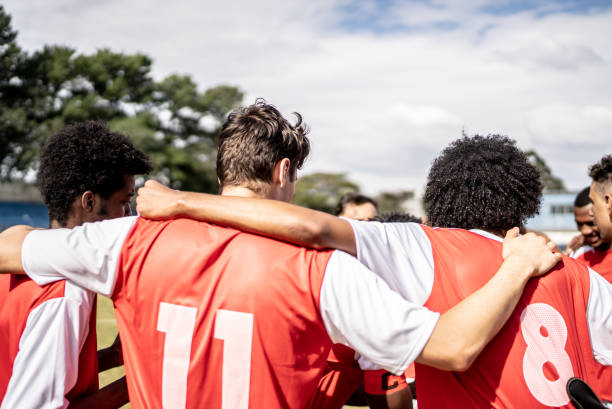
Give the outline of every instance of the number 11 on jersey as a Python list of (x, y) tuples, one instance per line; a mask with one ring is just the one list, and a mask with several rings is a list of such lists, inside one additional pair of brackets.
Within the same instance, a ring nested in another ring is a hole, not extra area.
[[(158, 315), (157, 330), (166, 333), (163, 356), (162, 385), (162, 405), (164, 409), (186, 409), (187, 381), (192, 341), (197, 313), (197, 308), (161, 302)], [(253, 314), (219, 309), (215, 314), (214, 338), (223, 340), (222, 391), (222, 409), (248, 409), (250, 380), (252, 338), (253, 328)]]

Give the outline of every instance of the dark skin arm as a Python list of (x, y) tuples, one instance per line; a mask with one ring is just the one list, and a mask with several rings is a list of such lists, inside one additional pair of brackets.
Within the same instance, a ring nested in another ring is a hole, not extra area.
[(371, 409), (412, 409), (413, 405), (412, 401), (413, 397), (410, 386), (399, 391), (390, 393), (383, 395), (373, 395), (367, 394), (367, 399)]
[(122, 346), (118, 335), (112, 345), (106, 348), (102, 349), (98, 351), (98, 369), (100, 372), (123, 365)]
[(71, 402), (68, 407), (70, 409), (116, 409), (130, 402), (129, 401), (126, 379), (122, 377), (96, 392), (76, 399)]

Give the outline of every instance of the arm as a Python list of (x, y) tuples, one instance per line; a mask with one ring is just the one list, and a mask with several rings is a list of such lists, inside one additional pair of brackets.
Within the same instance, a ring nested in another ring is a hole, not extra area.
[(176, 217), (188, 217), (234, 227), (243, 230), (314, 248), (336, 248), (356, 256), (356, 247), (354, 235), (349, 223), (344, 220), (328, 214), (279, 201), (255, 198), (233, 197), (178, 191), (167, 188), (155, 181), (150, 180), (138, 191), (137, 210), (140, 216), (156, 219), (164, 219)]
[(66, 279), (86, 289), (108, 296), (112, 293), (116, 278), (116, 269), (123, 243), (137, 217), (123, 217), (94, 223), (86, 223), (73, 229), (51, 229), (30, 231), (26, 234), (22, 231), (12, 232), (6, 231), (0, 234), (0, 239), (7, 243), (7, 248), (0, 248), (0, 259), (4, 259), (5, 266), (0, 266), (1, 272), (10, 265), (8, 272), (25, 271), (31, 279), (41, 286), (59, 280)]
[(70, 403), (67, 409), (116, 409), (130, 402), (129, 401), (126, 379), (127, 378), (123, 377), (106, 386), (100, 390), (91, 394), (79, 398)]
[(389, 289), (385, 283), (360, 264), (342, 253), (335, 253), (328, 265), (321, 293), (321, 311), (328, 333), (334, 342), (342, 343), (354, 349), (371, 362), (396, 374), (403, 373), (413, 360), (444, 370), (465, 370), (508, 319), (516, 304), (528, 279), (547, 271), (559, 261), (562, 255), (553, 253), (543, 238), (530, 234), (516, 238), (517, 229), (513, 229), (508, 235), (504, 244), (504, 262), (495, 276), (484, 286), (438, 318), (438, 314), (405, 300)]
[(102, 349), (98, 351), (98, 369), (100, 372), (123, 365), (124, 363), (122, 353), (122, 345), (120, 341), (119, 335), (118, 334), (113, 344), (106, 348)]
[(0, 233), (0, 273), (7, 273), (24, 274), (21, 264), (21, 247), (24, 239), (30, 231), (35, 229), (29, 226), (19, 225), (21, 226), (14, 226)]

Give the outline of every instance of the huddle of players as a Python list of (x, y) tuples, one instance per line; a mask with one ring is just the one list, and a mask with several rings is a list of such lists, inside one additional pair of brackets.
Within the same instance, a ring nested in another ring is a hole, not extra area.
[[(339, 407), (362, 381), (391, 405), (401, 402), (404, 370), (416, 359), (420, 407), (570, 407), (564, 384), (572, 375), (585, 379), (605, 398), (607, 392), (599, 374), (612, 360), (611, 337), (612, 285), (583, 265), (551, 253), (548, 242), (529, 234), (516, 239), (513, 228), (538, 211), (541, 189), (537, 171), (510, 139), (494, 136), (459, 139), (444, 150), (431, 168), (424, 203), (431, 226), (482, 230), (437, 229), (410, 223), (353, 222), (284, 203), (291, 199), (298, 170), (310, 149), (301, 121), (292, 126), (271, 106), (259, 101), (230, 115), (220, 134), (217, 167), (222, 196), (176, 192), (149, 180), (139, 193), (138, 212), (157, 221), (127, 217), (77, 228), (30, 232), (26, 227), (11, 228), (0, 235), (0, 271), (17, 273), (25, 270), (32, 280), (18, 275), (2, 276), (1, 334), (6, 357), (1, 364), (3, 407), (40, 407), (54, 395), (61, 395), (58, 408), (79, 403), (67, 394), (95, 371), (80, 371), (84, 361), (95, 362), (95, 354), (83, 357), (91, 330), (86, 323), (76, 327), (64, 350), (72, 352), (72, 362), (45, 378), (36, 373), (50, 358), (36, 347), (52, 333), (52, 325), (35, 327), (54, 314), (41, 315), (39, 307), (58, 303), (74, 304), (73, 284), (110, 296), (114, 300), (132, 406), (174, 408)], [(120, 202), (125, 215), (127, 201), (112, 201), (115, 194), (130, 196), (134, 175), (149, 171), (148, 160), (124, 138), (119, 144), (130, 152), (118, 160), (90, 151), (66, 167), (89, 171), (90, 181), (67, 183), (73, 190), (61, 200), (42, 188), (54, 227), (72, 227), (80, 223), (124, 215), (108, 210)], [(610, 207), (612, 157), (606, 157), (590, 172), (595, 181), (591, 190), (598, 224), (606, 221), (601, 205)], [(346, 252), (312, 250), (193, 220), (172, 218), (180, 216), (207, 220), (315, 248), (337, 248)], [(101, 125), (85, 123), (68, 129), (84, 135), (80, 145), (88, 145), (87, 130)], [(108, 172), (115, 178), (102, 189), (92, 184)], [(91, 316), (91, 302), (77, 308), (81, 318)], [(52, 207), (64, 201), (64, 218), (53, 213)], [(62, 132), (48, 142), (42, 157), (54, 141), (62, 143)], [(557, 271), (534, 280), (556, 264)], [(28, 378), (15, 376), (20, 364)], [(57, 177), (57, 191), (67, 181)], [(500, 237), (508, 232), (503, 251)], [(113, 149), (110, 139), (101, 150)], [(63, 321), (69, 327), (74, 317)]]

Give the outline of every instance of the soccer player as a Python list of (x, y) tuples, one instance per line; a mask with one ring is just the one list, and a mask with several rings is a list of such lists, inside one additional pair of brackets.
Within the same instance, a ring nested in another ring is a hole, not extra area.
[(590, 188), (588, 186), (578, 194), (574, 203), (574, 213), (577, 226), (581, 234), (583, 245), (571, 254), (572, 257), (584, 263), (596, 271), (609, 281), (612, 281), (612, 250), (609, 243), (604, 242), (601, 238), (597, 227), (594, 220), (593, 205), (589, 197)]
[[(441, 315), (402, 299), (359, 262), (343, 252), (311, 250), (230, 229), (186, 219), (154, 221), (133, 217), (82, 225), (78, 228), (35, 231), (23, 226), (11, 228), (0, 235), (0, 272), (25, 271), (40, 284), (65, 277), (84, 287), (108, 295), (113, 299), (123, 348), (132, 408), (260, 408), (303, 407), (314, 394), (333, 342), (345, 344), (382, 367), (401, 375), (412, 360), (447, 369), (465, 369), (506, 320), (529, 277), (543, 273), (559, 260), (543, 239), (530, 235), (516, 239), (509, 234), (504, 249), (506, 259), (488, 283), (463, 302)], [(279, 182), (272, 189), (281, 197), (288, 196), (293, 185)], [(299, 131), (285, 123), (277, 129), (264, 122), (262, 127), (291, 135)]]
[(612, 155), (606, 155), (597, 163), (590, 168), (590, 176), (592, 180), (589, 196), (593, 203), (594, 218), (602, 240), (608, 243), (612, 243)]
[[(339, 248), (355, 255), (406, 299), (444, 313), (469, 295), (491, 276), (501, 261), (499, 254), (500, 238), (512, 225), (520, 225), (538, 210), (542, 189), (537, 170), (510, 139), (498, 136), (478, 137), (455, 140), (435, 161), (429, 175), (425, 198), (427, 216), (433, 225), (450, 227), (454, 229), (435, 228), (409, 223), (384, 224), (343, 220), (320, 212), (275, 202), (225, 198), (172, 191), (152, 182), (145, 186), (139, 199), (139, 211), (151, 217), (190, 216), (230, 225), (318, 248)], [(525, 292), (506, 325), (466, 372), (445, 372), (417, 364), (419, 408), (521, 408), (570, 407), (564, 383), (573, 376), (581, 377), (595, 385), (593, 356), (603, 364), (612, 365), (612, 349), (609, 342), (612, 335), (612, 286), (598, 274), (568, 257), (553, 273), (528, 283)], [(477, 229), (469, 231), (456, 228)]]
[[(17, 408), (117, 408), (128, 402), (125, 380), (118, 381), (98, 392), (98, 368), (95, 323), (95, 294), (64, 280), (40, 287), (26, 276), (2, 275), (0, 280), (0, 398), (2, 409)], [(130, 201), (134, 193), (134, 175), (149, 172), (150, 166), (147, 157), (132, 145), (127, 136), (109, 131), (102, 123), (89, 122), (66, 127), (48, 139), (41, 153), (38, 181), (44, 201), (48, 209), (51, 228), (74, 227), (87, 222), (130, 215)], [(122, 362), (120, 349), (110, 348), (101, 352), (100, 370), (112, 367), (108, 360)]]

